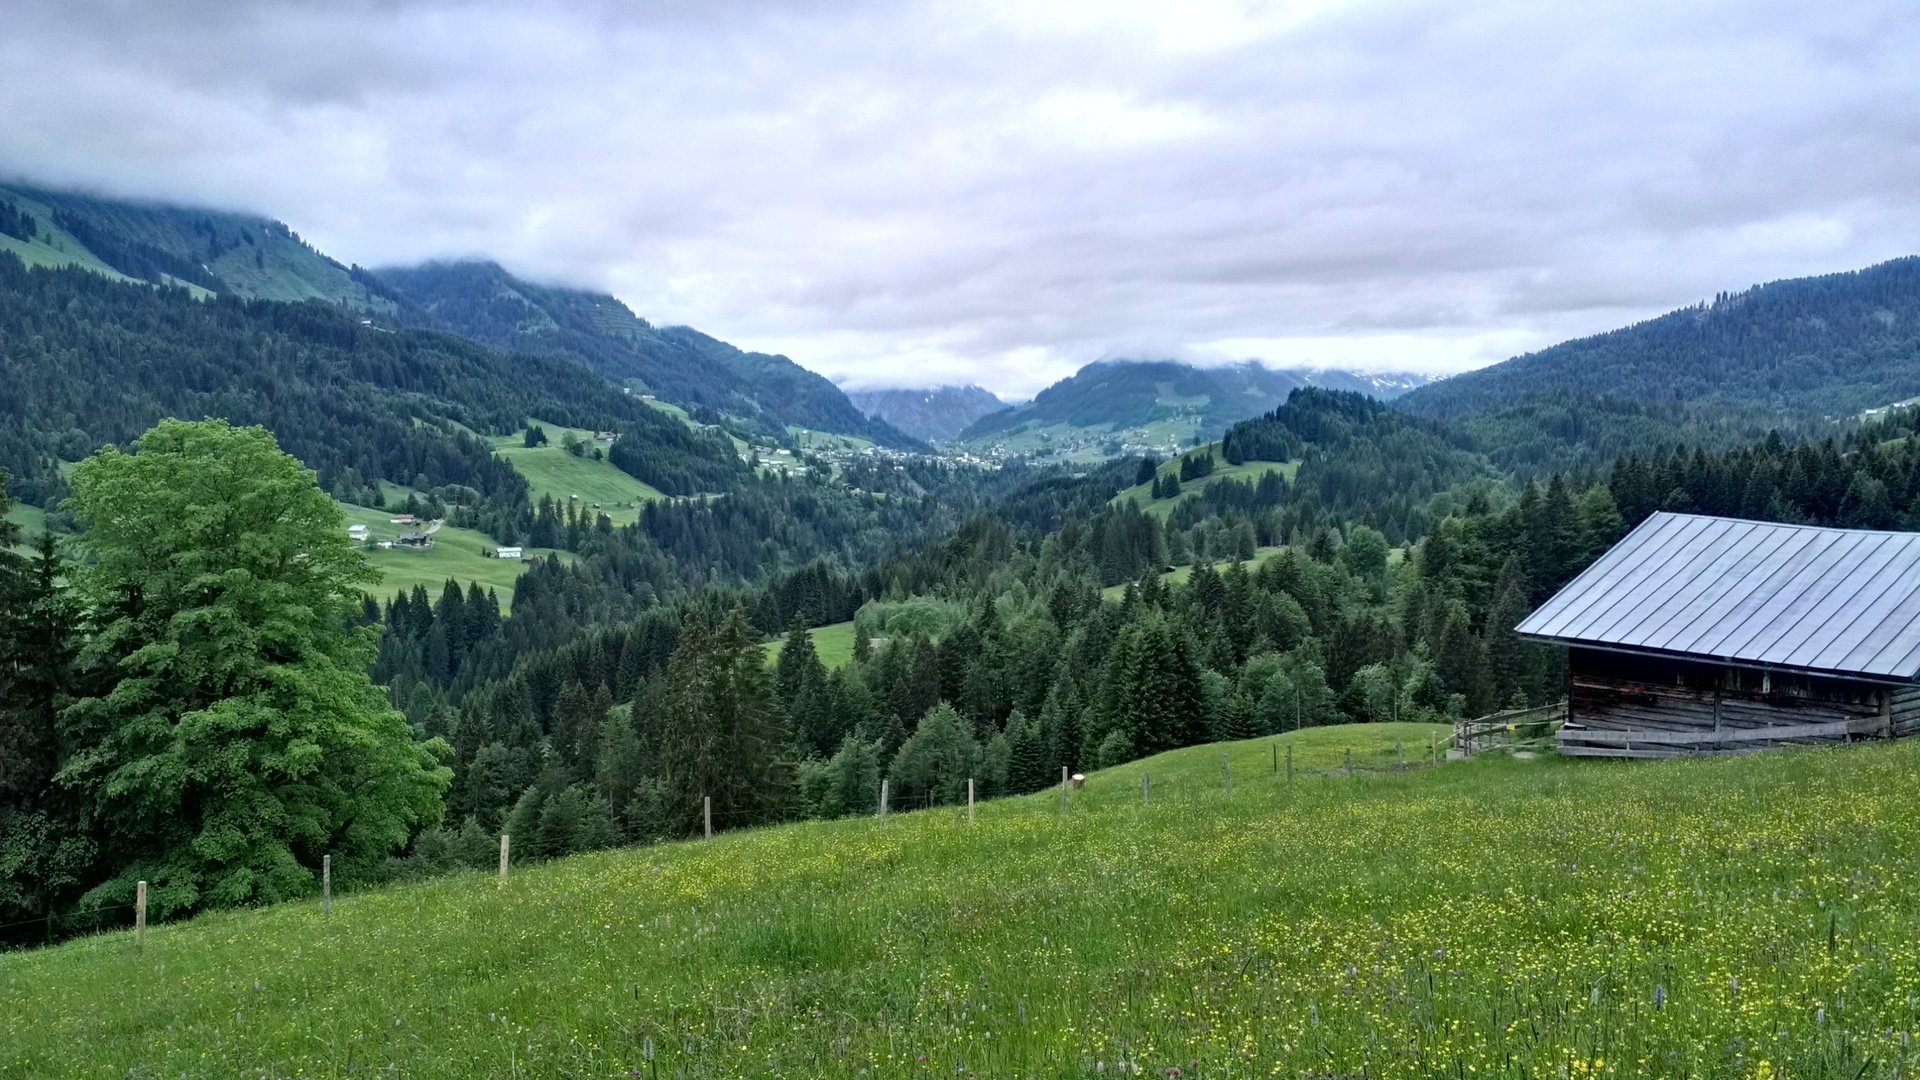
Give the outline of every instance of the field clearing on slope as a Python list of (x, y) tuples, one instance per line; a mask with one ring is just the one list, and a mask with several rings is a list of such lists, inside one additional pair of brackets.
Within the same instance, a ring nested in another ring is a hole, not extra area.
[(526, 448), (523, 435), (491, 437), (495, 453), (514, 467), (527, 481), (535, 504), (544, 494), (563, 507), (576, 495), (583, 511), (596, 502), (618, 527), (636, 521), (640, 512), (635, 503), (666, 498), (662, 492), (622, 471), (607, 460), (569, 454), (562, 444), (562, 436), (569, 431), (591, 448), (599, 447), (604, 455), (605, 445), (593, 442), (593, 432), (540, 423), (550, 440), (546, 446)]
[[(475, 582), (497, 593), (503, 613), (510, 611), (512, 587), (536, 555), (572, 559), (573, 555), (552, 549), (526, 548), (524, 560), (502, 560), (484, 555), (498, 547), (498, 542), (478, 531), (443, 525), (434, 535), (434, 547), (424, 550), (375, 548), (363, 552), (369, 563), (382, 574), (382, 581), (368, 591), (383, 602), (401, 591), (410, 591), (416, 584), (425, 588), (430, 597), (437, 600), (447, 579), (457, 580), (464, 588)], [(371, 509), (338, 502), (349, 524), (367, 524), (371, 540), (390, 540), (415, 526), (391, 524), (393, 511)]]
[(5, 516), (6, 520), (17, 526), (19, 537), (17, 549), (22, 551), (31, 550), (47, 527), (48, 519), (47, 513), (39, 508), (16, 502), (9, 505)]
[[(814, 627), (808, 632), (822, 665), (829, 669), (840, 668), (852, 660), (855, 635), (855, 624), (851, 621)], [(784, 647), (784, 634), (772, 640), (766, 647), (767, 660), (770, 665), (776, 662)]]
[[(1132, 486), (1116, 494), (1111, 501), (1116, 507), (1131, 499), (1137, 501), (1143, 509), (1164, 519), (1169, 516), (1180, 500), (1198, 493), (1215, 482), (1226, 480), (1257, 483), (1266, 473), (1278, 473), (1291, 484), (1301, 464), (1297, 461), (1283, 462), (1250, 461), (1237, 465), (1217, 465), (1214, 472), (1205, 477), (1183, 482), (1180, 497), (1156, 499), (1151, 497), (1151, 482)], [(1160, 465), (1158, 474), (1178, 476), (1179, 458)]]
[[(1920, 985), (1920, 742), (1665, 763), (1481, 759), (1420, 771), (1330, 775), (1347, 743), (1374, 762), (1427, 730), (1378, 724), (1297, 734), (1295, 783), (1261, 769), (1269, 743), (1237, 744), (1233, 793), (1221, 791), (1218, 747), (1198, 747), (1092, 777), (1062, 813), (1056, 791), (982, 804), (975, 824), (958, 808), (734, 833), (696, 842), (578, 857), (519, 872), (501, 889), (484, 873), (339, 898), (330, 918), (304, 903), (153, 928), (143, 954), (123, 932), (0, 959), (0, 1074), (42, 1077), (274, 1075), (999, 1077), (1504, 1076), (1909, 1076)], [(1139, 803), (1139, 771), (1154, 772), (1152, 802)]]
[[(1247, 560), (1228, 559), (1210, 563), (1214, 570), (1223, 572), (1237, 561), (1250, 572), (1257, 570), (1263, 564), (1287, 549), (1284, 545), (1256, 547), (1254, 558)], [(1190, 581), (1194, 565), (1182, 565), (1161, 575), (1162, 581), (1170, 584), (1183, 585)], [(1102, 588), (1101, 594), (1104, 599), (1118, 599), (1122, 597), (1129, 583), (1122, 583)]]

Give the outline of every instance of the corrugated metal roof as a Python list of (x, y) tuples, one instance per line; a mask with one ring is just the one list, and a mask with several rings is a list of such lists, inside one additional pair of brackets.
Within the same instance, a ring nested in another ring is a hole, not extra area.
[(1920, 533), (1881, 532), (1773, 524), (1707, 516), (1655, 513), (1522, 622), (1517, 629), (1525, 637), (1567, 644), (1673, 655), (1891, 681), (1920, 682)]

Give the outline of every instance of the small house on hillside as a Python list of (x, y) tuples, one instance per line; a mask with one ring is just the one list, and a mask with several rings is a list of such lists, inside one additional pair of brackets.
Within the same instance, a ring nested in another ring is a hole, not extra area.
[(396, 546), (417, 549), (423, 549), (432, 548), (434, 541), (431, 534), (415, 531), (408, 531), (396, 537), (394, 542)]
[(408, 513), (394, 515), (390, 520), (390, 524), (411, 524), (415, 523), (415, 515)]
[(1830, 743), (1920, 733), (1920, 534), (1796, 526), (1657, 512), (1522, 622), (1519, 635), (1569, 649), (1568, 714), (1559, 738), (1563, 754), (1643, 757), (1739, 752), (1781, 745)]
[(353, 524), (348, 526), (347, 531), (350, 540), (357, 542), (363, 542), (369, 537), (369, 527), (364, 524)]
[(496, 551), (496, 557), (502, 559), (511, 559), (515, 560), (522, 559), (523, 555), (523, 549), (519, 546), (501, 546)]

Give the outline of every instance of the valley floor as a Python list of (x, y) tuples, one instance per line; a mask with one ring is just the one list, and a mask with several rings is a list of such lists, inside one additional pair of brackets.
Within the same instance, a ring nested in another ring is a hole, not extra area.
[[(480, 874), (338, 898), (330, 918), (302, 904), (153, 928), (144, 953), (123, 933), (0, 958), (0, 1076), (588, 1076), (1907, 1076), (1920, 995), (1920, 742), (1659, 763), (1479, 760), (1393, 772), (1396, 741), (1417, 762), (1442, 728), (1376, 724), (1182, 751), (1093, 775), (1062, 811), (1058, 791), (982, 804), (972, 824), (958, 808), (719, 835), (714, 841), (603, 853), (516, 872), (504, 888)], [(1364, 768), (1341, 775), (1348, 748)]]

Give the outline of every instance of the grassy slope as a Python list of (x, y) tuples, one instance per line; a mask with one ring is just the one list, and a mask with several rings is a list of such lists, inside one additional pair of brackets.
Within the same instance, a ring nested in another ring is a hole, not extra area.
[[(28, 266), (55, 268), (76, 267), (119, 281), (128, 282), (135, 281), (106, 264), (69, 233), (54, 224), (51, 209), (40, 201), (9, 192), (6, 199), (33, 217), (39, 226), (36, 239), (30, 242), (0, 234), (0, 251), (16, 255)], [(185, 288), (192, 294), (203, 299), (212, 296), (212, 292), (198, 285), (177, 281), (169, 276), (168, 280)]]
[(872, 440), (859, 436), (824, 432), (788, 424), (787, 433), (803, 451), (822, 452), (830, 450), (860, 451), (876, 445)]
[[(852, 659), (854, 640), (854, 622), (848, 621), (814, 628), (809, 632), (822, 664), (830, 669), (841, 667)], [(773, 640), (766, 648), (768, 663), (773, 664), (778, 658), (784, 645), (784, 636)]]
[[(645, 403), (656, 410), (673, 416), (689, 427), (698, 430), (703, 427), (683, 408), (677, 405), (650, 397)], [(727, 436), (733, 444), (736, 452), (744, 458), (750, 453), (749, 443), (728, 431)]]
[[(1225, 479), (1256, 482), (1268, 472), (1279, 472), (1288, 482), (1292, 481), (1299, 468), (1299, 462), (1279, 463), (1255, 461), (1236, 465), (1219, 464), (1213, 473), (1202, 479), (1183, 482), (1181, 496), (1174, 498), (1155, 499), (1151, 497), (1151, 482), (1136, 485), (1120, 491), (1111, 501), (1116, 506), (1130, 499), (1137, 501), (1143, 509), (1164, 519), (1171, 514), (1180, 499), (1197, 494), (1212, 483)], [(1178, 475), (1179, 458), (1160, 465), (1159, 475)]]
[[(383, 601), (398, 592), (422, 585), (436, 600), (449, 577), (460, 582), (463, 587), (475, 581), (497, 592), (503, 611), (510, 609), (512, 585), (528, 566), (528, 562), (487, 558), (481, 553), (497, 548), (497, 542), (477, 531), (446, 526), (434, 534), (435, 546), (427, 550), (376, 549), (365, 552), (369, 562), (382, 573), (382, 582), (371, 591)], [(389, 524), (393, 512), (339, 503), (349, 523), (367, 524), (372, 540), (391, 539), (412, 527)], [(540, 554), (568, 558), (572, 556), (549, 549), (527, 549), (528, 559)]]
[[(1920, 952), (1920, 742), (1661, 763), (1485, 759), (1400, 775), (1320, 776), (1351, 742), (1379, 760), (1395, 735), (1420, 745), (1426, 730), (1377, 727), (1303, 732), (1292, 789), (1272, 773), (1266, 744), (1240, 745), (1232, 795), (1220, 791), (1218, 746), (1093, 776), (1062, 816), (1054, 792), (983, 804), (973, 826), (955, 809), (721, 835), (716, 841), (604, 853), (519, 872), (501, 889), (485, 873), (338, 899), (331, 918), (304, 903), (154, 928), (142, 954), (124, 932), (0, 959), (0, 1074), (35, 1077), (156, 1075), (649, 1076), (1008, 1076), (1497, 1075), (1881, 1076), (1910, 1070)], [(1154, 772), (1153, 802), (1138, 803), (1140, 768)]]
[(19, 528), (20, 548), (29, 550), (33, 543), (45, 529), (47, 524), (47, 514), (38, 508), (19, 503), (10, 503), (5, 517), (7, 521), (11, 522)]
[[(1250, 571), (1257, 569), (1264, 563), (1287, 549), (1283, 546), (1264, 546), (1256, 549), (1253, 560), (1243, 560), (1243, 565)], [(1183, 565), (1161, 575), (1162, 581), (1171, 584), (1184, 585), (1190, 579), (1193, 569), (1193, 565)], [(1102, 588), (1102, 596), (1107, 599), (1119, 599), (1124, 593), (1127, 583)], [(1211, 563), (1216, 571), (1225, 571), (1235, 560), (1228, 559)]]
[(572, 456), (561, 444), (563, 434), (569, 430), (592, 446), (592, 432), (539, 422), (548, 435), (549, 443), (543, 447), (527, 448), (521, 435), (492, 437), (496, 455), (508, 461), (528, 482), (535, 502), (545, 494), (563, 505), (576, 494), (584, 504), (598, 503), (617, 525), (625, 525), (639, 518), (635, 502), (665, 498), (663, 493), (617, 468), (610, 461)]

